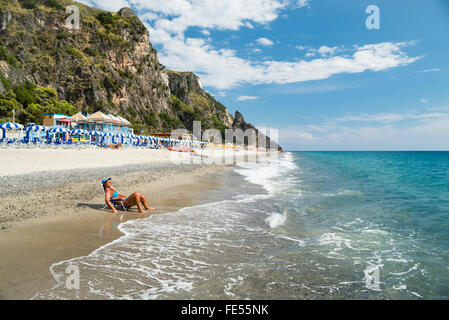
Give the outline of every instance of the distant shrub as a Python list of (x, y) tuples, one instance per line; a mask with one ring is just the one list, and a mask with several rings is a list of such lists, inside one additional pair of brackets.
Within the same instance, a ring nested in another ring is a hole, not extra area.
[(98, 52), (96, 49), (92, 48), (87, 48), (83, 51), (88, 55), (93, 57), (97, 56)]
[(4, 88), (8, 90), (12, 88), (11, 83), (0, 71), (0, 81), (2, 84)]
[(147, 126), (152, 127), (156, 127), (158, 123), (157, 118), (157, 114), (153, 111), (152, 111), (148, 113), (142, 113), (144, 119)]
[(58, 40), (62, 40), (66, 39), (71, 35), (67, 32), (59, 32), (56, 36), (56, 37)]
[(171, 117), (169, 114), (165, 113), (160, 113), (159, 116), (162, 122), (162, 126), (164, 130), (168, 130), (169, 131), (183, 127), (184, 127), (183, 123), (177, 118), (175, 117)]
[(27, 83), (23, 85), (18, 85), (14, 86), (13, 90), (16, 96), (16, 100), (20, 103), (25, 107), (35, 102), (35, 98), (34, 89), (37, 87), (33, 84), (31, 83)]
[(19, 0), (20, 3), (23, 8), (30, 9), (34, 9), (37, 5), (38, 1), (36, 0)]
[(102, 25), (112, 25), (114, 21), (114, 19), (113, 15), (109, 12), (102, 12), (97, 15), (97, 19), (101, 22)]
[(128, 106), (127, 109), (128, 113), (133, 117), (131, 118), (136, 118), (137, 116), (137, 114), (135, 110), (130, 106)]
[(107, 76), (103, 81), (103, 85), (106, 89), (110, 89), (111, 90), (115, 93), (119, 91), (120, 89), (120, 88), (117, 84), (115, 80), (111, 77)]
[(81, 58), (83, 55), (78, 49), (74, 48), (66, 48), (66, 52), (71, 55)]
[(9, 64), (15, 67), (19, 67), (21, 65), (19, 61), (12, 55), (7, 53), (6, 49), (4, 47), (0, 47), (0, 60), (6, 61)]
[(17, 108), (18, 104), (16, 100), (15, 101), (15, 97), (14, 92), (10, 91), (4, 94), (0, 94), (0, 117), (8, 117), (12, 111), (12, 110)]
[(6, 61), (7, 59), (8, 54), (7, 54), (6, 50), (3, 46), (1, 47), (0, 48), (0, 60)]
[(55, 0), (45, 0), (44, 2), (44, 6), (45, 5), (48, 7), (57, 8), (55, 9), (61, 10), (65, 8), (57, 1)]

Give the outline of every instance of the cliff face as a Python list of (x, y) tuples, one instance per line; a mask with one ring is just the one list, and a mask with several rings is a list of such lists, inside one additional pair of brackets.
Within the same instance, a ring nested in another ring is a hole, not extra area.
[[(168, 71), (159, 63), (156, 50), (152, 47), (147, 30), (131, 9), (125, 8), (116, 13), (107, 12), (67, 0), (0, 0), (0, 120), (10, 116), (13, 108), (18, 112), (18, 119), (23, 122), (37, 120), (40, 112), (73, 110), (70, 106), (87, 113), (92, 113), (98, 110), (122, 115), (133, 123), (136, 133), (143, 129), (145, 133), (170, 130), (180, 127), (191, 129), (193, 120), (201, 120), (203, 129), (216, 128), (222, 131), (233, 126), (234, 120), (225, 107), (203, 90), (197, 76), (189, 72)], [(80, 10), (80, 30), (67, 30), (65, 7), (76, 3)]]
[(167, 71), (170, 90), (171, 94), (177, 97), (182, 102), (193, 109), (194, 112), (201, 113), (205, 128), (215, 127), (214, 122), (220, 122), (225, 128), (232, 128), (233, 118), (229, 113), (227, 108), (213, 98), (210, 94), (203, 90), (200, 82), (198, 76), (190, 72), (183, 72)]
[[(161, 127), (161, 123), (156, 119), (148, 119), (154, 112), (170, 115), (169, 99), (170, 94), (162, 74), (162, 68), (157, 58), (157, 52), (151, 46), (146, 28), (132, 12), (125, 10), (115, 14), (108, 13), (79, 4), (81, 21), (80, 30), (70, 30), (66, 28), (67, 13), (62, 9), (73, 3), (69, 1), (46, 2), (18, 1), (14, 2), (2, 0), (0, 16), (4, 16), (0, 22), (2, 28), (0, 37), (7, 52), (16, 58), (19, 63), (14, 66), (2, 63), (1, 72), (13, 85), (28, 82), (55, 89), (60, 98), (68, 101), (82, 111), (91, 113), (98, 110), (126, 115), (133, 122)], [(61, 8), (45, 4), (47, 3), (60, 4)], [(0, 94), (6, 91), (3, 85)]]
[(232, 125), (232, 129), (240, 129), (244, 131), (251, 129), (255, 130), (256, 134), (257, 144), (259, 144), (259, 141), (263, 141), (264, 146), (262, 147), (266, 148), (270, 148), (269, 149), (282, 151), (282, 147), (274, 141), (273, 141), (258, 130), (252, 125), (246, 122), (244, 119), (243, 115), (238, 111), (235, 112), (235, 117)]

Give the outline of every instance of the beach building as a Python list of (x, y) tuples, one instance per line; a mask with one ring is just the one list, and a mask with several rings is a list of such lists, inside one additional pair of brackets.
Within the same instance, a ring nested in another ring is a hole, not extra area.
[(133, 134), (132, 124), (126, 119), (120, 116), (115, 116), (111, 114), (107, 115), (99, 111), (87, 116), (80, 112), (72, 116), (57, 114), (44, 114), (43, 125), (49, 127), (62, 127), (69, 130), (78, 129), (83, 129), (89, 131), (109, 132), (114, 134), (118, 133), (127, 134)]
[(62, 127), (67, 129), (71, 129), (71, 123), (73, 123), (69, 120), (69, 116), (60, 114), (44, 114), (43, 117), (43, 125), (47, 127)]

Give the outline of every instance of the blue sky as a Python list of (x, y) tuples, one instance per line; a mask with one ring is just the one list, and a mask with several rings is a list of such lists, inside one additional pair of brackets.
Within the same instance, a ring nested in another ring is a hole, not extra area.
[[(194, 72), (200, 75), (203, 86), (232, 111), (240, 110), (247, 120), (260, 128), (278, 129), (280, 144), (290, 150), (449, 150), (449, 40), (449, 0), (422, 1), (412, 0), (339, 0), (226, 0), (164, 0), (82, 0), (87, 4), (115, 12), (123, 6), (131, 6), (148, 27), (152, 44), (158, 50), (160, 61), (169, 69)], [(368, 5), (376, 5), (380, 11), (380, 29), (367, 29), (365, 23), (369, 15), (364, 12)]]

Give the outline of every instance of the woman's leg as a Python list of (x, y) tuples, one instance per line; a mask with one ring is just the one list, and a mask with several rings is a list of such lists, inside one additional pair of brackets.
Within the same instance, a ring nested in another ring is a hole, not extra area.
[(141, 200), (141, 196), (139, 193), (135, 192), (126, 199), (126, 200), (122, 203), (128, 207), (133, 207), (131, 206), (137, 205), (139, 212), (143, 213), (145, 212), (142, 207)]
[(141, 202), (147, 210), (151, 209), (148, 205), (146, 199), (147, 198), (143, 195), (140, 196)]

